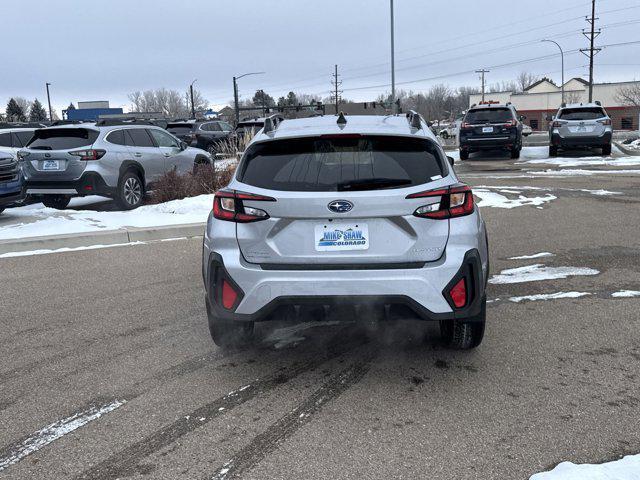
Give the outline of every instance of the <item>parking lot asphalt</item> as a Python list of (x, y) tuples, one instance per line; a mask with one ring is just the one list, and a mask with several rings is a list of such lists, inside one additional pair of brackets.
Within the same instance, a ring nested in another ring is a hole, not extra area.
[[(640, 298), (611, 296), (623, 290), (640, 290), (640, 164), (606, 164), (581, 152), (563, 158), (572, 166), (527, 162), (544, 159), (543, 150), (527, 149), (519, 161), (484, 153), (456, 166), (461, 177), (475, 188), (489, 232), (492, 275), (489, 291), (488, 325), (484, 343), (474, 352), (447, 351), (439, 345), (437, 325), (419, 322), (373, 323), (362, 317), (346, 322), (258, 325), (254, 345), (226, 352), (212, 345), (206, 323), (200, 265), (201, 238), (104, 249), (0, 259), (1, 314), (0, 319), (0, 479), (212, 478), (283, 479), (370, 478), (525, 479), (562, 461), (598, 463), (640, 451), (640, 337)], [(525, 271), (567, 276), (531, 282)], [(578, 293), (580, 297), (543, 300), (545, 294)]]

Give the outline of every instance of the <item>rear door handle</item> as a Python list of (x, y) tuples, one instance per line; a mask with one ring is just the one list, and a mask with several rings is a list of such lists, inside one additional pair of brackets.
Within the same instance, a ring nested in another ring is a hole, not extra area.
[(165, 152), (163, 155), (166, 157), (170, 157), (171, 155), (170, 154)]
[(142, 153), (138, 152), (135, 152), (134, 155), (136, 157), (142, 157)]

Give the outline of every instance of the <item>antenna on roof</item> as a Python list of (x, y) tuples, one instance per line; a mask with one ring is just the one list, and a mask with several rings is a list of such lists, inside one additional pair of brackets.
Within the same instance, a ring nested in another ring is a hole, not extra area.
[(420, 115), (416, 112), (412, 110), (410, 110), (406, 115), (407, 118), (412, 128), (417, 129), (421, 129), (422, 125)]
[(267, 134), (276, 130), (280, 122), (277, 114), (275, 114), (265, 118), (264, 126), (263, 129), (263, 133)]
[(337, 123), (339, 125), (345, 125), (347, 124), (347, 120), (343, 112), (340, 112), (338, 116)]

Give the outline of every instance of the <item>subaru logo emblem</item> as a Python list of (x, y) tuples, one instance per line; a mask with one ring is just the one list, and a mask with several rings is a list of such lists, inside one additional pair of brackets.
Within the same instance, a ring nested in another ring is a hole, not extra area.
[(51, 154), (47, 153), (46, 152), (44, 156), (47, 158), (50, 158), (51, 156)]
[(328, 203), (328, 209), (333, 212), (338, 213), (345, 213), (351, 211), (354, 205), (350, 202), (345, 200), (336, 200)]

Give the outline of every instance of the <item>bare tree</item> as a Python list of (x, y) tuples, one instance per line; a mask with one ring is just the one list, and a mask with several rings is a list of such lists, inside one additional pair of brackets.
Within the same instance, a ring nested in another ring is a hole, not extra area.
[(634, 83), (620, 87), (617, 91), (615, 97), (617, 101), (624, 105), (640, 107), (640, 81), (634, 81)]
[(522, 92), (528, 87), (537, 81), (540, 80), (540, 76), (531, 73), (529, 72), (523, 71), (516, 77), (516, 91)]
[[(169, 118), (174, 118), (189, 117), (191, 111), (190, 96), (183, 96), (179, 91), (163, 88), (154, 90), (136, 91), (131, 93), (127, 96), (131, 102), (131, 110), (139, 112), (152, 112), (161, 114)], [(208, 102), (199, 91), (194, 89), (194, 104), (196, 112), (204, 110), (208, 108)]]

